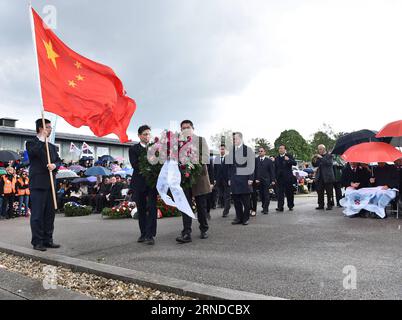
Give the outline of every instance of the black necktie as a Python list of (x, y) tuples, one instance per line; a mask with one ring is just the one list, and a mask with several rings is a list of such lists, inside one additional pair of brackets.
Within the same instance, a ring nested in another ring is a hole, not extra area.
[(262, 158), (260, 158), (260, 162), (263, 162), (264, 159)]
[(221, 157), (221, 164), (223, 164), (224, 158), (225, 157)]

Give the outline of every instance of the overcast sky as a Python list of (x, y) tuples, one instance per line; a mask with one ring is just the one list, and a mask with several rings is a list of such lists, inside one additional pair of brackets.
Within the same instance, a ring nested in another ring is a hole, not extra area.
[[(266, 0), (134, 0), (106, 1), (102, 0), (32, 1), (32, 5), (43, 18), (43, 5), (52, 4), (57, 10), (57, 23), (56, 34), (71, 48), (84, 56), (112, 67), (123, 82), (129, 96), (136, 100), (137, 108), (129, 128), (129, 137), (135, 140), (137, 127), (144, 123), (150, 124), (154, 130), (168, 128), (171, 121), (179, 122), (186, 118), (193, 120), (198, 133), (208, 138), (224, 129), (241, 130), (247, 140), (256, 137), (264, 137), (272, 142), (285, 129), (296, 129), (307, 139), (325, 122), (338, 131), (351, 131), (364, 128), (378, 130), (387, 123), (402, 118), (402, 1), (336, 0), (318, 1)], [(33, 128), (33, 121), (40, 116), (38, 87), (27, 0), (0, 0), (0, 115), (19, 119), (18, 127)], [(90, 133), (88, 128), (75, 129), (59, 118), (56, 131)]]

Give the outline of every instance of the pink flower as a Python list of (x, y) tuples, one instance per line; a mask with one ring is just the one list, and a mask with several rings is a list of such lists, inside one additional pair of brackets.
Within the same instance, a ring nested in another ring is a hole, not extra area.
[(185, 175), (186, 178), (189, 178), (190, 177), (190, 173), (188, 172), (186, 172)]

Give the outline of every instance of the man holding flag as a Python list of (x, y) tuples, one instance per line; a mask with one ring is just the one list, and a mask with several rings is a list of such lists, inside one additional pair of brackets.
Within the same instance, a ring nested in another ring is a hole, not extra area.
[(55, 211), (53, 203), (51, 190), (52, 186), (49, 174), (49, 170), (53, 176), (53, 180), (55, 181), (56, 172), (61, 165), (61, 160), (58, 155), (56, 146), (48, 142), (51, 163), (49, 164), (47, 160), (46, 140), (50, 137), (52, 130), (51, 124), (49, 120), (45, 119), (45, 128), (43, 128), (43, 123), (41, 118), (36, 121), (36, 127), (37, 137), (27, 142), (27, 150), (30, 161), (29, 174), (29, 187), (31, 194), (31, 218), (30, 218), (32, 237), (31, 243), (35, 250), (46, 251), (46, 248), (58, 248), (61, 246), (54, 243), (53, 238)]

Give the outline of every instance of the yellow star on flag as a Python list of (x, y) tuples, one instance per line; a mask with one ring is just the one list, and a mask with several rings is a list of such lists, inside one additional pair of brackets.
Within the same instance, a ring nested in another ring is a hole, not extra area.
[(69, 80), (68, 83), (69, 86), (73, 88), (75, 88), (77, 84), (73, 81), (75, 80)]
[(78, 74), (76, 77), (77, 80), (79, 81), (83, 81), (85, 79), (82, 75)]
[(59, 58), (59, 56), (53, 49), (51, 41), (49, 39), (48, 43), (43, 40), (47, 54), (48, 59), (51, 60), (55, 68), (57, 69), (56, 58)]
[(75, 65), (77, 69), (81, 69), (82, 67), (81, 63), (77, 61), (76, 61), (74, 65)]

